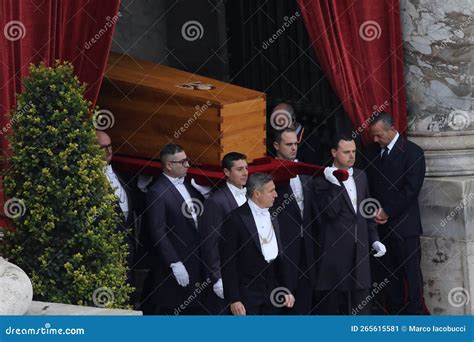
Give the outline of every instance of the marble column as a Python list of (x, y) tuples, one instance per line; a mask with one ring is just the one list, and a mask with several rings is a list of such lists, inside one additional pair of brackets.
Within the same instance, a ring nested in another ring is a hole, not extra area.
[(473, 96), (474, 72), (474, 0), (401, 0), (401, 15), (405, 56), (405, 76), (408, 108), (409, 138), (424, 149), (427, 166), (427, 177), (419, 198), (424, 232), (422, 239), (422, 267), (425, 283), (425, 300), (432, 314), (474, 314), (474, 276), (474, 101)]

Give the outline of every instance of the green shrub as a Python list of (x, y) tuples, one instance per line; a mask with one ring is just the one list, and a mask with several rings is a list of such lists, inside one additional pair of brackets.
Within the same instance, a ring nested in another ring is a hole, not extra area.
[(115, 229), (118, 219), (116, 198), (103, 172), (105, 163), (102, 159), (102, 152), (96, 144), (95, 132), (90, 115), (91, 104), (83, 98), (85, 87), (74, 75), (72, 64), (65, 62), (56, 62), (55, 67), (30, 66), (28, 77), (24, 79), (25, 91), (17, 97), (17, 107), (11, 114), (13, 130), (10, 140), (12, 155), (4, 180), (6, 197), (16, 201), (17, 211), (12, 214), (16, 233), (6, 233), (2, 254), (25, 271), (32, 280), (35, 300), (83, 305), (94, 305), (110, 307), (127, 307), (132, 288), (126, 282), (127, 265), (126, 260), (127, 250), (124, 240), (124, 235)]

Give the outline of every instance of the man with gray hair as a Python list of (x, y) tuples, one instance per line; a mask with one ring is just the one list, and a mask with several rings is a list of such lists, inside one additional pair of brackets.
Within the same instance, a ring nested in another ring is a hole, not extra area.
[(231, 212), (223, 229), (223, 242), (221, 246), (221, 261), (225, 300), (230, 304), (230, 309), (233, 315), (266, 315), (277, 314), (282, 306), (293, 307), (295, 300), (289, 288), (287, 266), (282, 247), (278, 223), (274, 216), (270, 214), (269, 209), (273, 204), (276, 197), (275, 185), (270, 175), (262, 173), (256, 173), (249, 176), (247, 188), (248, 201), (240, 207)]
[(417, 145), (403, 137), (394, 127), (393, 119), (389, 113), (377, 113), (370, 124), (370, 133), (374, 143), (368, 146), (363, 155), (366, 159), (368, 179), (372, 196), (377, 200), (380, 207), (375, 218), (381, 240), (391, 252), (376, 263), (376, 273), (380, 279), (388, 278), (390, 282), (388, 287), (382, 293), (382, 297), (385, 301), (381, 306), (387, 308), (390, 314), (401, 314), (416, 315), (423, 314), (425, 310), (423, 295), (423, 280), (420, 266), (421, 254), (420, 236), (422, 232), (422, 228), (418, 198), (425, 178), (425, 159), (423, 150)]

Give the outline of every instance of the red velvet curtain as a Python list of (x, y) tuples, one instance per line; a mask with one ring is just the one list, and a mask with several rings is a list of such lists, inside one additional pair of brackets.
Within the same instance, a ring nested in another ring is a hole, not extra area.
[[(43, 62), (47, 65), (52, 65), (56, 59), (70, 61), (74, 65), (75, 73), (81, 81), (87, 83), (86, 98), (95, 104), (103, 77), (112, 40), (113, 30), (116, 22), (119, 18), (118, 11), (121, 0), (0, 0), (0, 145), (3, 157), (8, 155), (8, 134), (10, 133), (9, 112), (15, 105), (15, 94), (22, 91), (21, 79), (27, 75), (30, 63), (37, 63)], [(0, 196), (0, 208), (3, 208), (2, 197)], [(0, 221), (0, 226), (6, 223)]]
[(298, 0), (299, 5), (313, 48), (322, 68), (340, 99), (355, 128), (355, 134), (361, 135), (363, 143), (368, 143), (370, 138), (367, 130), (368, 120), (372, 115), (383, 111), (391, 113), (394, 119), (396, 128), (402, 132), (406, 130), (406, 99), (403, 69), (403, 54), (400, 24), (399, 0)]

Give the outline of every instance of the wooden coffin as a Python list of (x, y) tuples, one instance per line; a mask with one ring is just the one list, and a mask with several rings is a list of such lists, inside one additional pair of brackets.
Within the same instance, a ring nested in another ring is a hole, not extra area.
[(135, 59), (127, 56), (111, 53), (98, 101), (99, 109), (110, 111), (113, 116), (113, 126), (105, 130), (111, 136), (115, 154), (151, 159), (158, 159), (160, 150), (166, 143), (176, 143), (182, 146), (193, 163), (207, 165), (220, 165), (222, 157), (228, 152), (237, 151), (246, 154), (249, 161), (265, 156), (265, 116), (266, 104), (265, 94), (234, 85), (182, 71), (169, 67)]

